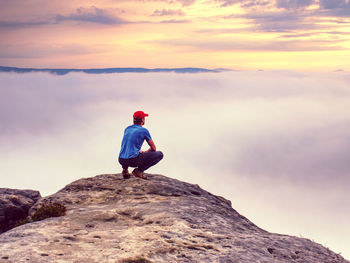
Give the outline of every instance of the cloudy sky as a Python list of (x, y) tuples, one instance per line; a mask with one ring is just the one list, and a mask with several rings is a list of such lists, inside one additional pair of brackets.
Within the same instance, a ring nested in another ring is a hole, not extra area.
[(58, 1), (30, 0), (0, 0), (0, 64), (6, 66), (31, 67), (78, 67), (82, 68), (93, 67), (192, 67), (246, 69), (290, 69), (314, 71), (319, 70), (350, 70), (349, 60), (350, 34), (350, 2), (346, 0), (168, 0), (62, 0)]

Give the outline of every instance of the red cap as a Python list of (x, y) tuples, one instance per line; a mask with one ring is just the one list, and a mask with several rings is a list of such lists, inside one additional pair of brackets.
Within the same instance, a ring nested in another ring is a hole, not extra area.
[(138, 118), (141, 119), (145, 117), (150, 116), (148, 114), (143, 112), (144, 111), (136, 111), (133, 115), (134, 118)]

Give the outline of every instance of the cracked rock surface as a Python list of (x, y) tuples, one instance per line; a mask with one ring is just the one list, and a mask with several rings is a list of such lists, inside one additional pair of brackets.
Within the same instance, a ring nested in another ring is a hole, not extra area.
[(51, 218), (17, 227), (0, 235), (0, 263), (38, 262), (92, 262), (182, 262), (263, 263), (281, 262), (286, 263), (350, 263), (339, 255), (322, 246), (307, 239), (285, 235), (270, 233), (258, 227), (234, 210), (228, 200), (211, 194), (198, 186), (155, 174), (148, 174), (148, 181), (133, 177), (124, 181), (122, 174), (107, 174), (78, 180), (68, 185), (55, 194), (41, 199), (28, 211), (32, 215), (42, 204), (49, 201), (63, 204), (68, 208), (65, 216)]

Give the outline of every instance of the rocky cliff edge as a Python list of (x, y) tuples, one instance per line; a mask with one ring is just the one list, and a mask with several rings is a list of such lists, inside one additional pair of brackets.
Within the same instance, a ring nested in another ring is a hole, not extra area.
[(131, 263), (154, 262), (182, 262), (263, 263), (281, 262), (290, 263), (350, 263), (339, 255), (322, 246), (307, 239), (271, 233), (259, 228), (232, 208), (230, 201), (210, 193), (195, 185), (183, 182), (160, 175), (148, 174), (149, 181), (137, 178), (123, 179), (121, 174), (106, 174), (78, 180), (68, 185), (55, 194), (39, 199), (29, 212), (31, 216), (44, 204), (49, 202), (64, 204), (67, 209), (66, 215), (26, 224), (10, 230), (0, 235), (0, 263), (41, 262), (99, 262), (127, 262)]

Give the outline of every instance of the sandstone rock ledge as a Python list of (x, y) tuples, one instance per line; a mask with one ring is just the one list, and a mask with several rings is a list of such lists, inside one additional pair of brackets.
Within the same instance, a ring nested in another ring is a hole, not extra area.
[(177, 262), (268, 263), (276, 262), (325, 263), (350, 263), (339, 255), (322, 246), (307, 239), (271, 233), (261, 229), (232, 209), (230, 201), (203, 190), (198, 186), (186, 183), (160, 175), (148, 174), (149, 180), (134, 178), (123, 180), (121, 174), (107, 174), (78, 180), (70, 184), (55, 194), (41, 199), (30, 209), (31, 215), (46, 200), (65, 204), (68, 212), (64, 217), (51, 218), (17, 227), (0, 235), (0, 263), (41, 262), (92, 262)]
[(31, 207), (41, 198), (39, 191), (29, 190), (21, 190), (4, 188), (0, 188), (0, 233), (4, 232), (12, 228), (22, 220), (23, 220), (28, 216), (28, 212)]

